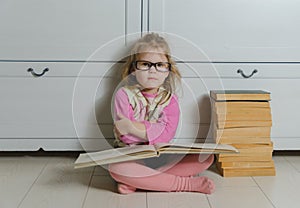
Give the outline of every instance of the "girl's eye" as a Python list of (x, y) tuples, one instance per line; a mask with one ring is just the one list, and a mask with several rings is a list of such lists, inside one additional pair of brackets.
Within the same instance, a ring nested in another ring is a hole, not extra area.
[(142, 65), (146, 67), (150, 67), (151, 64), (147, 62), (143, 62)]

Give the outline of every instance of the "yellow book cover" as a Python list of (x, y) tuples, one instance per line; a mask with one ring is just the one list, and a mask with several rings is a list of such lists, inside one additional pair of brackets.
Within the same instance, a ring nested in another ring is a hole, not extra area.
[(270, 103), (267, 101), (261, 101), (257, 102), (253, 101), (219, 101), (211, 100), (211, 106), (212, 110), (218, 113), (231, 112), (238, 112), (245, 111), (249, 112), (249, 111), (253, 112), (254, 111), (259, 111), (266, 112), (264, 111), (270, 112)]
[(221, 129), (224, 128), (228, 128), (245, 127), (271, 127), (272, 125), (272, 120), (254, 120), (232, 121), (233, 120), (227, 121), (223, 121), (213, 120), (213, 121), (217, 127), (217, 128)]
[(270, 137), (257, 137), (249, 136), (251, 137), (243, 136), (235, 136), (229, 137), (231, 136), (225, 137), (222, 136), (220, 137), (213, 138), (213, 140), (215, 143), (224, 144), (237, 144), (235, 143), (244, 144), (254, 144), (252, 143), (262, 144), (269, 143), (271, 141)]
[(252, 176), (275, 176), (276, 174), (276, 172), (275, 167), (257, 168), (253, 168), (229, 169), (224, 169), (220, 167), (218, 167), (218, 169), (223, 177), (235, 177)]
[(222, 138), (241, 137), (270, 137), (271, 135), (271, 127), (251, 127), (235, 128), (219, 129), (215, 126), (214, 125), (213, 136), (215, 138)]
[(242, 161), (224, 162), (219, 162), (219, 166), (224, 169), (236, 169), (245, 168), (243, 169), (250, 168), (265, 168), (274, 167), (274, 161), (272, 160), (270, 161)]
[(236, 121), (251, 121), (256, 120), (261, 121), (272, 120), (272, 117), (270, 112), (260, 112), (254, 111), (256, 112), (241, 112), (231, 113), (227, 113), (221, 114), (223, 113), (217, 113), (213, 112), (213, 116), (215, 121), (217, 122)]
[(266, 91), (260, 90), (214, 90), (210, 91), (210, 97), (217, 101), (230, 101), (234, 100), (253, 101), (269, 101), (271, 100), (270, 93)]
[(217, 161), (220, 162), (227, 162), (244, 161), (244, 162), (251, 161), (268, 161), (272, 160), (272, 152), (267, 152), (263, 153), (259, 153), (253, 154), (246, 153), (236, 154), (236, 155), (234, 154), (231, 156), (227, 154), (220, 155), (216, 155)]
[[(251, 144), (231, 144), (241, 153), (238, 155), (249, 154), (254, 154), (256, 155), (258, 153), (268, 153), (273, 151), (273, 142), (268, 142), (270, 143), (263, 143), (259, 144), (255, 143)], [(222, 155), (224, 155), (223, 153)]]

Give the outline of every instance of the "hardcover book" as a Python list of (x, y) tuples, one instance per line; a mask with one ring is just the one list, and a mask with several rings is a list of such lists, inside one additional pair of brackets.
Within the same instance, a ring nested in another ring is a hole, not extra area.
[(160, 143), (153, 145), (137, 145), (111, 149), (90, 153), (81, 153), (75, 162), (75, 168), (80, 168), (113, 163), (142, 159), (154, 157), (158, 157), (162, 154), (209, 154), (232, 153), (238, 153), (237, 149), (230, 145), (223, 144), (205, 143), (184, 144), (166, 143)]
[(232, 101), (236, 100), (243, 101), (252, 101), (250, 100), (259, 101), (267, 101), (271, 100), (269, 92), (261, 90), (213, 90), (209, 92), (212, 99), (219, 101)]

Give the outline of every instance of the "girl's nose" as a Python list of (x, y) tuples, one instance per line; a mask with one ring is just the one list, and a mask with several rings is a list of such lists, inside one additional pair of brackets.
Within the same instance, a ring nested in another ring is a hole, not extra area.
[(156, 69), (154, 65), (152, 65), (149, 70), (149, 72), (152, 72), (150, 73), (156, 72)]

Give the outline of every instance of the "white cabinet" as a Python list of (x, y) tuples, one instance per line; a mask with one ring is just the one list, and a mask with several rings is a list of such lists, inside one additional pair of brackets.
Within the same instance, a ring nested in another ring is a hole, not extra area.
[[(0, 100), (0, 150), (36, 150), (40, 148), (47, 150), (75, 150), (105, 148), (106, 142), (103, 138), (111, 133), (110, 105), (103, 107), (103, 96), (94, 96), (104, 92), (107, 100), (112, 93), (110, 89), (103, 88), (97, 92), (99, 86), (111, 86), (114, 78), (104, 73), (113, 66), (117, 66), (116, 62), (123, 58), (132, 42), (141, 36), (142, 24), (140, 0), (93, 0), (85, 2), (80, 0), (70, 1), (46, 0), (42, 1), (34, 0), (23, 1), (17, 0), (0, 0)], [(77, 84), (84, 80), (85, 85), (78, 89)], [(77, 111), (76, 106), (85, 106)], [(81, 89), (81, 97), (76, 96)], [(103, 133), (99, 134), (99, 128), (103, 129)], [(35, 76), (31, 73), (35, 73), (43, 76)], [(102, 85), (98, 82), (103, 78)], [(79, 102), (85, 98), (85, 102)]]
[(262, 1), (258, 0), (225, 0), (221, 1), (217, 0), (192, 0), (188, 1), (176, 0), (153, 0), (149, 2), (148, 27), (150, 31), (157, 31), (169, 33), (172, 44), (173, 51), (179, 59), (186, 61), (243, 62), (298, 62), (300, 51), (300, 29), (297, 25), (300, 20), (299, 10), (300, 2), (292, 0), (281, 1), (275, 0), (266, 0)]
[(29, 0), (25, 1), (15, 0), (0, 0), (0, 23), (1, 27), (0, 36), (0, 60), (38, 60), (83, 61), (87, 60), (100, 61), (114, 61), (123, 56), (127, 45), (132, 41), (127, 35), (141, 32), (140, 4), (140, 0), (92, 0), (87, 2), (80, 0), (66, 1), (68, 0), (45, 0), (41, 1), (37, 0)]
[[(300, 136), (297, 126), (300, 116), (297, 109), (300, 104), (299, 94), (300, 64), (300, 30), (297, 24), (300, 20), (299, 10), (300, 2), (291, 0), (283, 1), (267, 0), (263, 1), (229, 0), (222, 1), (212, 0), (191, 0), (187, 2), (179, 0), (103, 0), (81, 1), (29, 0), (25, 2), (18, 0), (0, 0), (0, 131), (0, 150), (36, 150), (40, 148), (47, 150), (76, 150), (106, 148), (110, 141), (103, 138), (112, 138), (111, 99), (114, 89), (119, 82), (120, 61), (128, 51), (132, 43), (145, 32), (152, 31), (162, 32), (169, 42), (174, 56), (183, 75), (183, 94), (180, 98), (182, 118), (177, 134), (178, 138), (205, 138), (210, 127), (210, 108), (209, 91), (213, 89), (263, 89), (271, 92), (272, 99), (271, 103), (273, 119), (272, 136), (276, 149), (300, 149)], [(244, 78), (237, 72), (240, 68), (246, 76), (256, 71), (251, 78)], [(44, 75), (39, 77), (32, 75), (32, 72)]]

